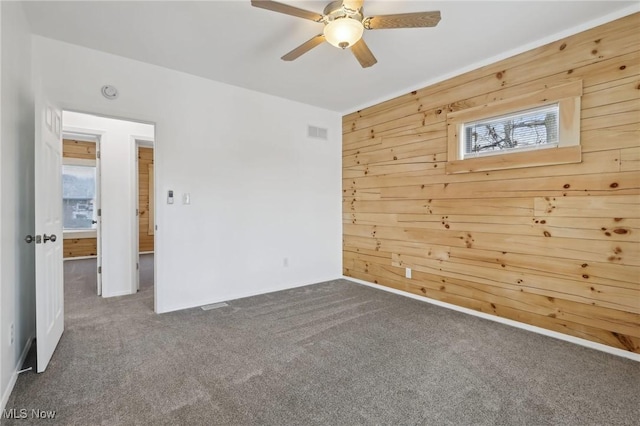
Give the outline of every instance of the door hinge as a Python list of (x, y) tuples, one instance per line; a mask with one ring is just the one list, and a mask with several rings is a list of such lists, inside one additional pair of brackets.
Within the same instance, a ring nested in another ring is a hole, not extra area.
[(99, 159), (101, 158), (100, 151), (97, 151), (96, 154), (96, 158)]
[(98, 274), (101, 274), (102, 272), (102, 268), (100, 265), (98, 268)]
[(136, 209), (136, 216), (139, 216), (139, 209)]
[(98, 209), (97, 214), (99, 216), (101, 216), (101, 209)]
[(139, 270), (139, 263), (136, 263), (136, 270)]

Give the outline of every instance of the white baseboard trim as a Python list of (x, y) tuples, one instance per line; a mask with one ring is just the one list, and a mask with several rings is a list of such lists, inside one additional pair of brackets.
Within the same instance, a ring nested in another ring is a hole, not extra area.
[(97, 256), (93, 255), (94, 256), (86, 256), (70, 257), (64, 258), (63, 261), (83, 260), (86, 259), (97, 259)]
[[(95, 259), (98, 257), (95, 255), (91, 255), (93, 256), (87, 256), (67, 257), (62, 260), (64, 261), (80, 260), (89, 259)], [(139, 255), (152, 254), (154, 254), (154, 251), (148, 251), (144, 252), (139, 252)]]
[(543, 335), (572, 343), (640, 362), (640, 354), (634, 353), (595, 342), (546, 329), (509, 319), (484, 313), (422, 296), (365, 281), (351, 277), (343, 276), (343, 279), (359, 284), (385, 291), (453, 310), (496, 322), (533, 332)]
[(21, 368), (25, 361), (31, 347), (34, 341), (34, 337), (33, 336), (28, 339), (24, 349), (17, 363), (14, 367), (14, 371), (12, 372), (11, 377), (7, 386), (2, 395), (2, 399), (0, 402), (0, 410), (4, 410), (11, 394), (17, 381), (18, 376), (18, 372)]
[(105, 294), (103, 290), (102, 297), (104, 298), (108, 298), (117, 297), (135, 294), (137, 292), (133, 292), (130, 290), (126, 290), (118, 292), (115, 293)]

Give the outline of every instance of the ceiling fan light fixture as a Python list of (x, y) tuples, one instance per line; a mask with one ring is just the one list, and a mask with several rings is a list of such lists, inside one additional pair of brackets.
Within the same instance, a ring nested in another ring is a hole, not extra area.
[(336, 47), (344, 49), (352, 46), (361, 39), (364, 29), (362, 22), (348, 17), (344, 17), (330, 21), (324, 26), (324, 35), (326, 40), (331, 44)]

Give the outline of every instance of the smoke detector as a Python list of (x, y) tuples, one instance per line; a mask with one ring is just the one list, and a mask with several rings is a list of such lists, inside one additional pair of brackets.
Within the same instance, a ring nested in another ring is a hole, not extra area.
[(113, 100), (117, 99), (119, 94), (117, 88), (111, 85), (104, 85), (101, 89), (102, 94), (106, 99)]

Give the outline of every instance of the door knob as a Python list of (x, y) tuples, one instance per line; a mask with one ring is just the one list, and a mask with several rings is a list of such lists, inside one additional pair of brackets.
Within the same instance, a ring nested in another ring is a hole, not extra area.
[(93, 224), (97, 224), (97, 221), (96, 220), (92, 220), (91, 223)]
[(43, 234), (43, 242), (45, 243), (48, 241), (55, 242), (57, 238), (55, 234), (50, 234), (52, 235), (48, 236), (45, 234)]
[(28, 243), (36, 242), (35, 243), (40, 245), (42, 238), (40, 235), (36, 235), (32, 236), (33, 235), (27, 235), (25, 238), (25, 242)]

